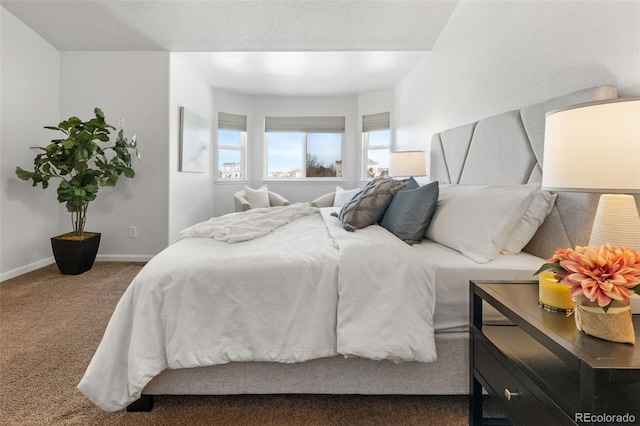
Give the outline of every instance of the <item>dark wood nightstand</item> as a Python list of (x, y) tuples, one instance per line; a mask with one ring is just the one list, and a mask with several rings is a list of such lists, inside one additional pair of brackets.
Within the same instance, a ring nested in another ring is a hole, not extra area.
[[(592, 337), (577, 331), (573, 317), (547, 311), (538, 307), (538, 282), (471, 281), (470, 290), (470, 424), (559, 425), (592, 424), (640, 424), (640, 345), (614, 343)], [(500, 402), (508, 421), (482, 418), (482, 388)], [(505, 316), (513, 324), (503, 325), (483, 325), (482, 305), (484, 300)], [(637, 341), (640, 342), (640, 316), (635, 314), (633, 320)]]

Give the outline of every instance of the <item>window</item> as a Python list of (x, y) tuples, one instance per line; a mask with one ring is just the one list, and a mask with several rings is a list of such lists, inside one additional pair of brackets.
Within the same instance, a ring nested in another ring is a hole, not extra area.
[(266, 178), (342, 178), (342, 142), (344, 130), (345, 117), (265, 117), (266, 150)]
[(382, 113), (363, 116), (363, 131), (362, 135), (363, 139), (363, 163), (362, 167), (363, 175), (363, 179), (371, 179), (382, 176), (388, 176), (389, 171), (390, 145), (391, 136), (390, 125), (390, 112)]
[(241, 179), (246, 179), (246, 116), (224, 113), (220, 112), (218, 115), (218, 179), (224, 180)]

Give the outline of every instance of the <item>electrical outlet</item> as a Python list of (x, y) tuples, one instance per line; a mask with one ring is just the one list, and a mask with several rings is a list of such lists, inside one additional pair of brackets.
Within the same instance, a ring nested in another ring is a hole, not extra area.
[(119, 117), (121, 118), (118, 118), (118, 127), (120, 128), (124, 128), (125, 126), (125, 119), (123, 117)]
[(137, 227), (135, 226), (130, 226), (129, 229), (129, 237), (132, 238), (137, 238)]

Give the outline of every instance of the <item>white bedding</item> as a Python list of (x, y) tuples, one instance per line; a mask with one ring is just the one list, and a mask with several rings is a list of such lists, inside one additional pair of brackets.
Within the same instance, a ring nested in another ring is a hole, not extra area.
[(336, 218), (323, 213), (304, 216), (259, 238), (232, 245), (210, 238), (185, 238), (171, 245), (147, 264), (133, 281), (118, 304), (95, 355), (77, 388), (105, 411), (119, 410), (137, 399), (145, 385), (162, 370), (220, 364), (232, 361), (255, 361), (297, 362), (339, 354), (397, 361), (434, 361), (436, 357), (432, 323), (435, 290), (433, 278), (423, 262), (418, 261), (418, 252), (377, 225), (351, 233), (343, 230)]
[[(537, 278), (532, 274), (543, 264), (545, 260), (524, 252), (514, 255), (501, 254), (490, 262), (482, 264), (474, 262), (456, 251), (426, 239), (419, 244), (414, 246), (419, 257), (429, 264), (429, 268), (434, 271), (435, 275), (436, 306), (433, 321), (435, 332), (451, 332), (468, 330), (469, 324), (469, 280), (533, 280)], [(494, 310), (485, 305), (484, 314), (484, 321), (497, 321), (504, 318)]]
[(375, 225), (352, 232), (344, 230), (337, 219), (329, 216), (330, 209), (323, 209), (322, 213), (331, 235), (339, 248), (340, 254), (338, 263), (339, 297), (337, 321), (337, 353), (347, 356), (358, 356), (378, 360), (431, 362), (436, 360), (433, 325), (433, 317), (435, 306), (434, 272), (422, 259), (420, 253), (380, 226)]

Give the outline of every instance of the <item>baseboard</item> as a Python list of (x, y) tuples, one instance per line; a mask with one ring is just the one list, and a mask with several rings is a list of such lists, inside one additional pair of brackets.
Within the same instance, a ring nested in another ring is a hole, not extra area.
[(152, 259), (155, 255), (128, 255), (106, 254), (97, 254), (96, 261), (122, 262), (147, 262)]
[(41, 268), (49, 265), (55, 263), (55, 259), (52, 256), (47, 258), (22, 266), (0, 274), (0, 282), (10, 279)]
[[(51, 255), (51, 257), (34, 262), (11, 270), (6, 272), (0, 273), (0, 282), (17, 277), (26, 273), (31, 272), (54, 263), (55, 263), (55, 259)], [(147, 262), (152, 259), (155, 255), (99, 255), (96, 257), (96, 261), (123, 262)]]

